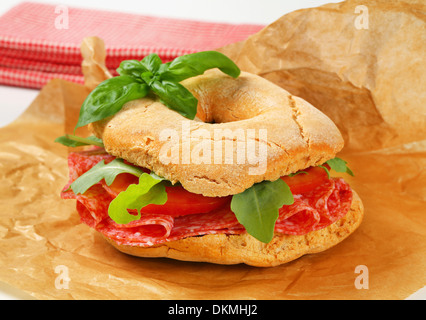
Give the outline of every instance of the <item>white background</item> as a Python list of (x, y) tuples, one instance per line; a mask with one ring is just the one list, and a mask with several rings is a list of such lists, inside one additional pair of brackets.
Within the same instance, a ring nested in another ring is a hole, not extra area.
[[(303, 8), (314, 7), (327, 3), (341, 1), (303, 0), (293, 1), (285, 0), (160, 0), (156, 1), (148, 0), (75, 0), (53, 1), (27, 0), (33, 2), (59, 4), (76, 7), (119, 11), (137, 14), (218, 22), (238, 23), (269, 24), (288, 12)], [(38, 90), (18, 88), (0, 85), (0, 128), (16, 119), (29, 105), (38, 93)], [(0, 281), (0, 299), (31, 299), (31, 296)], [(20, 2), (15, 0), (0, 0), (0, 16)], [(426, 292), (425, 288), (410, 297), (416, 299), (426, 299)]]

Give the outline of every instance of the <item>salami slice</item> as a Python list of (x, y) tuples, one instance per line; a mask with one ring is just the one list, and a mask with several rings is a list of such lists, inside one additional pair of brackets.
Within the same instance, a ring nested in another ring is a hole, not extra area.
[(275, 231), (286, 234), (300, 235), (305, 234), (313, 230), (318, 224), (321, 218), (320, 213), (307, 203), (302, 195), (295, 195), (294, 197), (295, 199), (294, 204), (287, 206), (283, 206), (280, 210), (280, 214), (278, 219), (275, 225)]
[(352, 192), (349, 185), (341, 178), (333, 178), (326, 183), (316, 188), (308, 193), (304, 194), (305, 201), (319, 212), (321, 218), (318, 224), (312, 230), (318, 230), (326, 227), (344, 216), (349, 211), (352, 201)]
[(84, 206), (89, 212), (93, 220), (91, 224), (96, 227), (99, 223), (108, 218), (108, 210), (109, 204), (113, 198), (107, 193), (106, 193), (101, 184), (97, 184), (88, 189), (84, 194), (79, 194), (75, 196), (76, 200)]
[[(100, 149), (69, 154), (70, 178), (68, 183), (61, 194), (64, 199), (77, 199), (77, 208), (82, 222), (95, 229), (120, 244), (140, 246), (151, 246), (165, 242), (177, 240), (187, 237), (211, 234), (239, 234), (246, 232), (243, 226), (237, 220), (228, 203), (222, 207), (205, 213), (193, 213), (185, 215), (173, 216), (162, 213), (142, 213), (140, 219), (124, 225), (116, 224), (108, 215), (108, 208), (110, 203), (124, 187), (137, 182), (137, 178), (124, 174), (118, 175), (119, 179), (111, 186), (107, 186), (104, 181), (94, 185), (82, 195), (76, 195), (67, 187), (81, 175), (103, 160), (107, 163), (115, 158), (107, 154)], [(284, 234), (301, 235), (326, 227), (344, 216), (350, 209), (352, 198), (352, 192), (348, 184), (341, 178), (332, 178), (310, 191), (305, 193), (294, 195), (294, 204), (281, 207), (275, 226), (275, 232)]]

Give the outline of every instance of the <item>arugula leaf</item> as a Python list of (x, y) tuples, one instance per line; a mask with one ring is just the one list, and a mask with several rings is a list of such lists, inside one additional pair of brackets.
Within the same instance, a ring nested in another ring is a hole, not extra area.
[(149, 88), (147, 84), (135, 80), (132, 76), (124, 75), (108, 79), (99, 84), (86, 98), (80, 110), (78, 122), (75, 128), (76, 129), (92, 122), (98, 121), (113, 115), (119, 111), (126, 102), (144, 97), (148, 94)]
[(185, 55), (178, 57), (171, 62), (166, 70), (161, 75), (161, 79), (178, 82), (188, 78), (203, 74), (206, 70), (214, 68), (219, 68), (222, 72), (235, 78), (240, 75), (240, 70), (236, 64), (225, 55), (216, 51), (204, 51)]
[(299, 172), (292, 173), (288, 175), (288, 177), (292, 177), (297, 175), (300, 174), (308, 174), (308, 172), (304, 171), (297, 171)]
[(319, 165), (317, 166), (323, 169), (324, 169), (327, 174), (328, 179), (332, 178), (331, 177), (330, 173), (327, 167), (322, 165)]
[(90, 136), (86, 138), (76, 136), (74, 135), (66, 134), (63, 136), (61, 136), (55, 139), (54, 142), (57, 142), (69, 147), (75, 147), (89, 145), (93, 145), (101, 147), (104, 147), (102, 140), (94, 136)]
[(275, 181), (264, 181), (255, 185), (241, 193), (233, 196), (231, 202), (231, 208), (238, 220), (245, 228), (247, 232), (257, 239), (265, 243), (270, 242), (273, 238), (275, 223), (279, 215), (279, 209), (284, 205), (290, 205), (294, 203), (294, 199), (289, 187), (281, 178)]
[(333, 158), (335, 159), (331, 159), (325, 162), (330, 166), (330, 168), (337, 172), (340, 172), (347, 173), (352, 176), (354, 176), (353, 172), (346, 166), (347, 162), (344, 160), (337, 157)]
[[(117, 223), (122, 224), (126, 224), (132, 221), (140, 219), (141, 215), (140, 210), (147, 205), (151, 204), (162, 205), (166, 203), (167, 199), (167, 194), (164, 185), (159, 183), (164, 179), (158, 179), (144, 172), (139, 179), (139, 184), (132, 184), (124, 191), (118, 194), (118, 195), (110, 204), (108, 211), (109, 216)], [(127, 211), (133, 209), (138, 211), (138, 215), (131, 214)]]
[(104, 179), (107, 185), (111, 185), (117, 175), (121, 173), (129, 173), (134, 175), (138, 177), (144, 173), (142, 169), (124, 163), (122, 159), (115, 159), (106, 165), (104, 160), (101, 161), (93, 167), (78, 178), (71, 184), (71, 188), (75, 194), (82, 194), (87, 191), (90, 187)]

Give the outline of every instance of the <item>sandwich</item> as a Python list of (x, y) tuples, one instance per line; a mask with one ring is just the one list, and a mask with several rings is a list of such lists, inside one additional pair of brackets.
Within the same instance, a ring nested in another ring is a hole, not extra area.
[(62, 199), (76, 199), (76, 208), (82, 222), (98, 232), (109, 243), (121, 252), (140, 257), (166, 257), (179, 260), (227, 264), (245, 264), (261, 267), (272, 267), (294, 260), (306, 254), (321, 252), (336, 245), (356, 230), (363, 218), (363, 205), (358, 195), (342, 177), (332, 177), (334, 171), (353, 175), (346, 162), (335, 155), (344, 147), (343, 139), (336, 125), (324, 114), (307, 102), (259, 76), (242, 71), (228, 58), (219, 52), (207, 51), (179, 57), (165, 64), (153, 53), (141, 60), (125, 60), (117, 70), (119, 76), (109, 78), (98, 85), (84, 101), (76, 127), (88, 126), (92, 136), (80, 137), (70, 134), (57, 138), (58, 143), (79, 148), (68, 155), (69, 180), (61, 192)]

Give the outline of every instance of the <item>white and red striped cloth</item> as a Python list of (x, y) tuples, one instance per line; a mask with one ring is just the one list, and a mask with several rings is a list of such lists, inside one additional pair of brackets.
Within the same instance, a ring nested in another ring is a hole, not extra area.
[[(81, 61), (80, 46), (83, 38), (89, 36), (98, 36), (104, 40), (107, 54), (106, 66), (114, 73), (122, 60), (131, 59), (140, 59), (151, 53), (157, 53), (166, 62), (184, 54), (213, 49), (246, 39), (250, 35), (264, 27), (260, 25), (216, 23), (146, 16), (97, 10), (92, 10), (67, 7), (44, 4), (32, 3), (23, 3), (14, 7), (0, 18), (0, 84), (34, 88), (40, 88), (53, 78), (59, 78), (83, 84), (83, 78), (80, 67)], [(64, 14), (68, 14), (68, 21), (61, 20)]]

